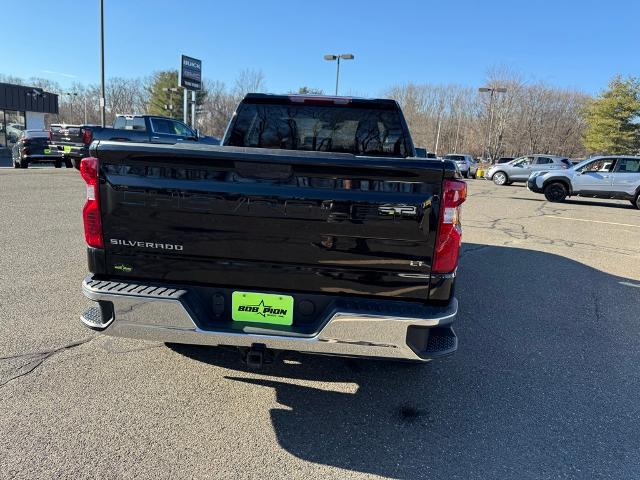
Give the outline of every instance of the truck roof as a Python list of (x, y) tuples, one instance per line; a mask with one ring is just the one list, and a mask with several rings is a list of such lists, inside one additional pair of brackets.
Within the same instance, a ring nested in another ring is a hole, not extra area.
[(367, 98), (343, 96), (318, 95), (308, 94), (289, 94), (285, 95), (277, 94), (253, 93), (247, 93), (242, 101), (246, 103), (281, 104), (301, 104), (299, 103), (321, 104), (348, 105), (356, 107), (397, 110), (399, 106), (396, 100), (379, 98)]

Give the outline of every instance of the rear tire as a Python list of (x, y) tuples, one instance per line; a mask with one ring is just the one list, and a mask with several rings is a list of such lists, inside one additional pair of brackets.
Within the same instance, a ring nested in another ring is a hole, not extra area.
[(495, 184), (499, 186), (507, 185), (508, 183), (508, 178), (505, 172), (499, 171), (500, 172), (496, 172), (493, 176), (492, 179), (494, 183)]
[(66, 159), (64, 160), (65, 166), (65, 168), (73, 168), (73, 164), (71, 160), (70, 159)]
[(637, 209), (640, 209), (640, 192), (635, 198), (634, 200), (631, 200), (632, 205)]
[(463, 173), (463, 177), (465, 178), (469, 178), (469, 172), (467, 169), (467, 171)]
[(24, 159), (21, 159), (20, 164), (20, 168), (24, 169), (28, 168), (29, 164), (27, 163), (29, 162)]
[(58, 160), (54, 161), (54, 167), (57, 168), (61, 168), (62, 164), (62, 161), (61, 160)]
[(550, 202), (555, 202), (553, 203), (561, 202), (565, 200), (568, 194), (567, 187), (563, 183), (555, 182), (548, 185), (544, 188), (544, 194), (546, 199)]

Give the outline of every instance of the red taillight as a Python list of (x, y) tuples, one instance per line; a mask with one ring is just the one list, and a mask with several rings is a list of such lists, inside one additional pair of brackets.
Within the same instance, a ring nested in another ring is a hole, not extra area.
[(437, 238), (432, 269), (433, 273), (448, 273), (453, 272), (456, 268), (458, 263), (462, 232), (461, 228), (460, 217), (461, 204), (465, 201), (467, 193), (467, 186), (464, 181), (448, 179), (444, 181)]
[(53, 140), (53, 133), (51, 129), (50, 129), (48, 133), (48, 137), (50, 141)]
[(99, 248), (104, 248), (100, 211), (98, 189), (99, 189), (98, 170), (98, 159), (93, 157), (88, 157), (81, 160), (80, 169), (81, 176), (85, 180), (87, 197), (83, 212), (83, 218), (86, 242), (90, 247)]
[(86, 145), (87, 145), (91, 144), (92, 140), (92, 133), (91, 129), (85, 128), (83, 129), (82, 130), (82, 142)]

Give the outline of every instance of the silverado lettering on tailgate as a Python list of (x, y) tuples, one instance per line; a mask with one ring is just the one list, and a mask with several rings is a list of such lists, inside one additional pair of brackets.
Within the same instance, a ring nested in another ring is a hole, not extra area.
[(135, 247), (150, 248), (164, 250), (170, 250), (181, 251), (184, 249), (183, 245), (162, 243), (129, 240), (115, 239), (110, 239), (111, 246), (112, 245), (128, 246)]

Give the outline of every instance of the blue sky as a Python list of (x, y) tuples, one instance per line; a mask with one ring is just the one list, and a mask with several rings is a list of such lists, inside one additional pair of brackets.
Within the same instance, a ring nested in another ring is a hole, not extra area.
[[(181, 52), (203, 60), (203, 76), (231, 84), (240, 70), (250, 68), (263, 70), (269, 92), (284, 92), (305, 85), (333, 92), (335, 64), (323, 61), (323, 53), (355, 53), (355, 61), (345, 62), (341, 71), (341, 93), (376, 96), (390, 85), (407, 82), (454, 83), (472, 86), (481, 85), (489, 67), (503, 65), (519, 71), (530, 83), (540, 80), (562, 87), (574, 88), (597, 94), (615, 74), (640, 76), (640, 0), (564, 0), (404, 1), (400, 0), (338, 1), (242, 1), (221, 2), (198, 0), (183, 2), (159, 0), (105, 0), (106, 76), (139, 77), (162, 69), (177, 68)], [(68, 87), (72, 82), (95, 83), (99, 81), (99, 45), (98, 0), (67, 0), (45, 1), (21, 0), (16, 14), (10, 14), (2, 26), (4, 47), (0, 48), (0, 72), (25, 78), (36, 76), (48, 78)]]

